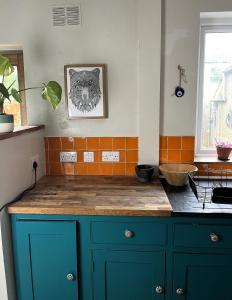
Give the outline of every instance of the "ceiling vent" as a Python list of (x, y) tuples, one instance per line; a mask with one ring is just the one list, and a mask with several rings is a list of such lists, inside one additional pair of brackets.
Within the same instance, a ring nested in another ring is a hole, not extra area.
[(56, 6), (52, 8), (53, 20), (53, 26), (57, 27), (60, 26), (77, 26), (81, 24), (81, 20), (80, 5), (69, 5), (63, 6), (59, 5), (61, 6)]

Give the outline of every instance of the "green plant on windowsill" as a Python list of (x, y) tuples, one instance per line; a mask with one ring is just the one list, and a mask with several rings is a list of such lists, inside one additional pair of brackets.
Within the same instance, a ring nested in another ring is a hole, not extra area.
[(4, 105), (5, 101), (11, 101), (12, 98), (19, 103), (23, 102), (22, 101), (20, 94), (23, 91), (35, 89), (41, 89), (41, 95), (44, 100), (48, 101), (54, 110), (56, 109), (59, 104), (61, 100), (62, 94), (62, 89), (60, 85), (55, 81), (50, 81), (46, 84), (44, 83), (38, 87), (34, 87), (26, 88), (22, 90), (18, 90), (13, 87), (15, 82), (16, 81), (12, 81), (7, 87), (4, 81), (6, 77), (11, 75), (14, 71), (14, 66), (10, 62), (8, 58), (0, 54), (0, 75), (2, 79), (0, 83), (0, 133), (4, 133), (13, 131), (14, 127), (14, 120), (13, 115), (8, 115), (4, 113)]

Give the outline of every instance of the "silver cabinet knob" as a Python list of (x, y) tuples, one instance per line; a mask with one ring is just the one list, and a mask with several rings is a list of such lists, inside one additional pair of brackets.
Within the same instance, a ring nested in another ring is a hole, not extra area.
[(164, 287), (163, 287), (159, 285), (160, 286), (156, 286), (155, 289), (156, 293), (159, 294), (163, 294), (164, 292)]
[(177, 288), (176, 290), (176, 294), (179, 295), (183, 295), (185, 291), (184, 290), (183, 288)]
[(210, 236), (210, 240), (213, 242), (218, 242), (219, 240), (219, 236), (217, 234), (213, 233), (211, 233)]
[(68, 279), (66, 280), (73, 281), (74, 279), (74, 275), (72, 273), (68, 273), (70, 274), (67, 274), (66, 278)]
[(130, 237), (131, 239), (134, 235), (134, 232), (126, 229), (124, 233), (125, 237), (129, 239)]

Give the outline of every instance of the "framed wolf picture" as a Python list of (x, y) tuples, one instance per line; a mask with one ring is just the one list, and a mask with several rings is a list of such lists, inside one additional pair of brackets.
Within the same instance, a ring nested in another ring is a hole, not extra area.
[(83, 118), (107, 118), (107, 90), (106, 83), (106, 65), (104, 64), (89, 65), (85, 64), (77, 64), (73, 65), (64, 65), (65, 83), (65, 92), (68, 115), (68, 119)]

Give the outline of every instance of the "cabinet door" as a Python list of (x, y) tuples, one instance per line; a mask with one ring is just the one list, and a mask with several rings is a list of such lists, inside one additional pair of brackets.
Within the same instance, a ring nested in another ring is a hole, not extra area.
[(93, 272), (94, 282), (94, 300), (143, 300), (164, 299), (164, 293), (161, 288), (156, 293), (156, 286), (164, 287), (165, 275), (165, 254), (161, 252), (148, 252), (126, 251), (100, 250), (95, 250), (93, 254), (94, 268)]
[(232, 286), (231, 282), (232, 274), (232, 255), (220, 254), (174, 254), (174, 261), (173, 284), (173, 299), (178, 300), (184, 299), (187, 300), (232, 300)]
[(76, 222), (58, 222), (54, 221), (48, 222), (19, 221), (16, 225), (15, 236), (14, 235), (15, 245), (14, 249), (15, 251), (16, 275), (18, 298), (20, 300), (78, 300), (77, 268), (76, 229)]

